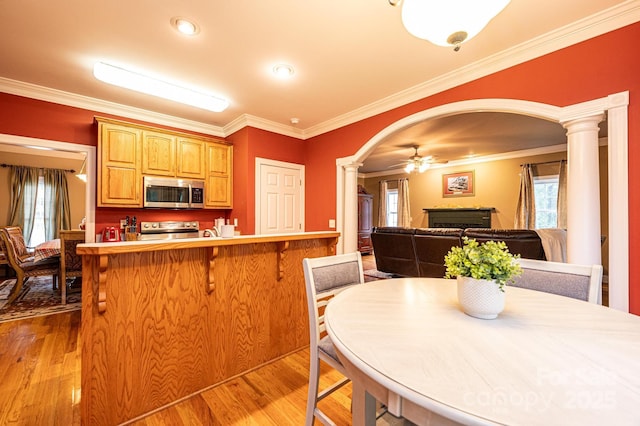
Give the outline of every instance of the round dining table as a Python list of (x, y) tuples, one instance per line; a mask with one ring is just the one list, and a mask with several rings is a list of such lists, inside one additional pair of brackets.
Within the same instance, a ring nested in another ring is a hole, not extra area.
[(325, 313), (326, 328), (353, 383), (353, 425), (375, 424), (375, 400), (384, 403), (392, 414), (405, 417), (417, 424), (514, 425), (640, 425), (640, 317), (603, 306), (561, 296), (507, 286), (505, 310), (494, 320), (478, 319), (464, 314), (458, 304), (456, 280), (430, 278), (401, 278), (369, 282), (353, 286), (340, 293), (330, 301)]

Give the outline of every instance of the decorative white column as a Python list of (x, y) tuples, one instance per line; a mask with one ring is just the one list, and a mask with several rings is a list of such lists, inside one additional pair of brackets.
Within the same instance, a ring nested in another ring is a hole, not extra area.
[(629, 186), (628, 175), (628, 114), (629, 92), (622, 92), (610, 95), (607, 99), (608, 103), (607, 121), (608, 125), (608, 184), (609, 200), (608, 207), (609, 221), (608, 236), (609, 258), (608, 278), (609, 300), (609, 307), (629, 313), (629, 214), (628, 190)]
[(357, 251), (358, 212), (357, 195), (357, 185), (358, 169), (363, 163), (350, 162), (342, 165), (344, 172), (344, 211), (342, 231), (342, 244), (343, 252), (346, 253)]
[(567, 259), (569, 263), (584, 264), (601, 264), (600, 191), (598, 140), (599, 123), (604, 118), (604, 114), (598, 113), (584, 117), (576, 118), (561, 123), (567, 130), (568, 143), (567, 162)]

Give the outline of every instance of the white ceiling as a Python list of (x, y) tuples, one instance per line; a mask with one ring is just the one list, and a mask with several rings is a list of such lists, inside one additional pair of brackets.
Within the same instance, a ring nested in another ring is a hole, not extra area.
[[(305, 136), (362, 118), (363, 111), (380, 112), (393, 106), (393, 102), (412, 90), (429, 84), (444, 87), (443, 77), (474, 66), (536, 40), (563, 39), (566, 44), (581, 21), (591, 28), (593, 16), (614, 16), (617, 10), (637, 8), (638, 0), (514, 0), (475, 38), (464, 44), (459, 52), (433, 45), (408, 34), (401, 25), (400, 8), (390, 6), (387, 0), (289, 0), (267, 1), (243, 0), (225, 1), (195, 0), (176, 2), (163, 0), (109, 1), (66, 0), (58, 1), (5, 1), (0, 9), (3, 24), (0, 28), (0, 90), (12, 93), (17, 82), (55, 90), (187, 120), (223, 130), (236, 121), (247, 117)], [(222, 113), (214, 113), (117, 88), (98, 81), (92, 76), (92, 66), (98, 59), (147, 71), (167, 79), (195, 86), (230, 99), (230, 107)], [(437, 131), (452, 132), (437, 125), (460, 125), (459, 119), (452, 117), (405, 130), (401, 138), (393, 142), (396, 146), (446, 141)], [(200, 33), (194, 37), (182, 36), (169, 23), (176, 16), (192, 19), (200, 26)], [(283, 62), (294, 65), (296, 72), (292, 80), (280, 81), (270, 75), (272, 65)], [(490, 152), (488, 136), (494, 131), (485, 127), (481, 143), (477, 134), (458, 137), (476, 141), (473, 150)], [(444, 150), (439, 155), (452, 158), (460, 153)], [(462, 128), (476, 129), (478, 122), (467, 122)], [(291, 125), (290, 118), (299, 118), (298, 125)]]

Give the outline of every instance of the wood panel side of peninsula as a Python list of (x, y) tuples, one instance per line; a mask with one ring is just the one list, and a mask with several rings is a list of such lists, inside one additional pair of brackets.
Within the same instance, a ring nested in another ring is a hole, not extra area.
[(307, 311), (302, 258), (334, 254), (338, 235), (335, 231), (271, 236), (254, 236), (229, 239), (196, 239), (178, 241), (87, 244), (78, 246), (78, 252), (83, 255), (82, 346), (82, 389), (81, 410), (82, 424), (115, 425), (142, 416), (297, 350), (309, 344)]

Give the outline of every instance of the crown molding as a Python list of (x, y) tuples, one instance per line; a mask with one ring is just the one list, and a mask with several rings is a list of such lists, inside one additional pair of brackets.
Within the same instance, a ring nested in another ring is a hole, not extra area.
[(247, 114), (243, 114), (223, 127), (223, 131), (226, 136), (230, 135), (240, 130), (245, 127), (252, 127), (271, 132), (299, 139), (305, 139), (303, 130), (295, 128), (291, 126), (281, 124), (255, 116)]
[[(441, 164), (432, 164), (429, 170), (465, 165), (512, 159), (517, 158), (530, 157), (534, 156), (567, 151), (567, 144), (557, 144), (543, 147), (514, 151), (479, 157), (451, 161)], [(400, 174), (406, 174), (403, 168), (377, 172), (365, 173), (359, 173), (357, 178), (369, 178)], [(608, 145), (608, 137), (603, 137), (598, 139), (598, 146), (604, 146)]]
[[(528, 157), (552, 153), (562, 152), (567, 150), (567, 144), (554, 145), (530, 149), (524, 150), (514, 151), (460, 160), (456, 160), (443, 164), (432, 164), (429, 170), (439, 169), (463, 165), (475, 164), (495, 161), (506, 160), (516, 158)], [(357, 176), (364, 179), (398, 174), (406, 174), (403, 168), (380, 172), (360, 173)], [(600, 144), (606, 144), (606, 139), (603, 143), (601, 140)]]
[(190, 120), (54, 89), (0, 77), (0, 91), (11, 94), (139, 120), (221, 137), (225, 137), (247, 126), (299, 139), (305, 140), (444, 91), (507, 68), (640, 21), (640, 2), (636, 0), (629, 0), (625, 2), (563, 27), (458, 69), (324, 122), (306, 129), (285, 125), (247, 114), (243, 114), (223, 127)]
[(630, 0), (573, 23), (458, 69), (367, 105), (305, 130), (305, 137), (310, 138), (345, 126), (405, 105), (488, 75), (592, 38), (640, 21), (640, 3), (636, 0)]
[(107, 101), (28, 83), (0, 77), (0, 91), (10, 94), (59, 104), (97, 112), (110, 114), (177, 128), (220, 137), (225, 136), (221, 127), (168, 115)]

